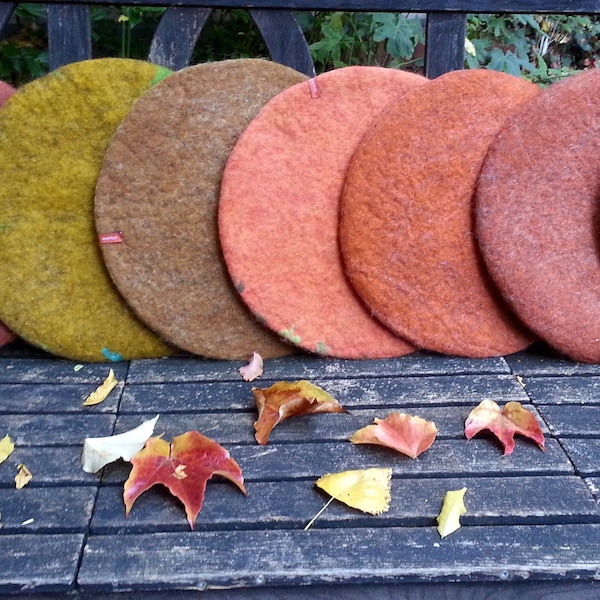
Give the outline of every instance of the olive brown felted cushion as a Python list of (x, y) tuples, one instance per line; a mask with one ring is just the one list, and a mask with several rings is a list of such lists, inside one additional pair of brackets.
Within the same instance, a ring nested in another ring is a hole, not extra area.
[(600, 178), (600, 69), (592, 69), (552, 85), (510, 120), (493, 144), (483, 167), (476, 196), (477, 232), (481, 249), (490, 272), (506, 299), (526, 324), (542, 338), (561, 352), (576, 360), (600, 362), (600, 235), (599, 222)]
[(114, 287), (105, 269), (97, 243), (93, 215), (93, 194), (104, 151), (117, 126), (136, 98), (168, 73), (166, 69), (141, 61), (122, 59), (98, 59), (68, 65), (22, 87), (10, 98), (0, 113), (0, 279), (11, 284), (0, 286), (0, 318), (18, 335), (50, 352), (77, 360), (102, 361), (166, 355), (171, 349), (134, 316)]
[(359, 146), (352, 160), (342, 200), (340, 235), (347, 273), (355, 288), (376, 316), (398, 334), (419, 347), (448, 354), (475, 357), (502, 355), (522, 349), (532, 341), (532, 337), (507, 309), (486, 274), (473, 233), (473, 197), (476, 179), (489, 144), (509, 115), (539, 92), (536, 86), (519, 78), (489, 70), (454, 71), (408, 93), (381, 116)]
[(428, 83), (425, 78), (404, 72), (374, 67), (348, 67), (329, 72), (288, 89), (269, 102), (240, 138), (229, 159), (224, 173), (219, 212), (219, 228), (224, 255), (232, 278), (243, 299), (254, 313), (264, 319), (267, 325), (302, 348), (315, 352), (345, 358), (372, 358), (406, 354), (414, 349), (375, 321), (349, 285), (343, 271), (337, 236), (339, 199), (347, 166), (356, 145), (374, 118), (391, 102), (413, 88)]
[(222, 258), (217, 231), (217, 205), (223, 167), (239, 135), (266, 102), (285, 88), (304, 80), (306, 76), (274, 62), (256, 59), (240, 59), (196, 65), (175, 73), (140, 99), (118, 129), (107, 151), (97, 187), (95, 200), (97, 229), (100, 235), (121, 232), (122, 242), (101, 245), (107, 266), (116, 285), (138, 315), (170, 342), (190, 352), (221, 359), (247, 359), (255, 350), (265, 358), (289, 354), (294, 349), (258, 322), (241, 301), (231, 282)]

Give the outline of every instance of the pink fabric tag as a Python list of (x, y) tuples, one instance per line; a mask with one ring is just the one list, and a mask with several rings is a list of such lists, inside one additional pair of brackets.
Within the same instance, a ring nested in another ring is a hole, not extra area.
[(320, 92), (315, 78), (312, 78), (307, 81), (310, 90), (310, 94), (313, 99), (317, 98), (320, 96)]
[(100, 244), (115, 244), (122, 243), (123, 239), (123, 235), (122, 232), (112, 232), (114, 233), (100, 234), (98, 237)]

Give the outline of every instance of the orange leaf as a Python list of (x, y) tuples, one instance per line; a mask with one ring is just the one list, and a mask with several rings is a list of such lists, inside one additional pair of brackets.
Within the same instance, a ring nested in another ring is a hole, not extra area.
[(353, 434), (349, 439), (356, 444), (375, 444), (389, 447), (414, 459), (431, 446), (436, 438), (437, 430), (434, 422), (425, 420), (417, 416), (394, 412), (390, 414), (384, 419), (374, 418), (375, 424), (364, 427)]
[(127, 516), (137, 498), (152, 486), (159, 483), (167, 487), (171, 493), (183, 502), (190, 527), (193, 529), (197, 516), (201, 509), (207, 482), (215, 474), (225, 477), (237, 485), (242, 492), (246, 494), (242, 473), (240, 468), (225, 449), (217, 443), (196, 431), (190, 431), (174, 438), (171, 444), (158, 437), (149, 438), (144, 448), (131, 459), (133, 467), (124, 487), (124, 498)]
[(529, 438), (536, 442), (541, 449), (545, 451), (545, 440), (540, 427), (534, 415), (523, 408), (519, 402), (512, 401), (507, 403), (502, 411), (494, 401), (484, 400), (470, 413), (465, 423), (465, 434), (468, 440), (484, 429), (490, 430), (500, 441), (504, 445), (504, 455), (512, 454), (515, 446), (514, 435), (519, 434)]
[(329, 413), (346, 412), (336, 400), (319, 387), (304, 380), (294, 382), (281, 381), (267, 388), (253, 388), (252, 390), (258, 411), (258, 420), (253, 424), (256, 432), (255, 437), (258, 443), (262, 445), (266, 444), (270, 433), (277, 424), (291, 417), (316, 413), (331, 412)]

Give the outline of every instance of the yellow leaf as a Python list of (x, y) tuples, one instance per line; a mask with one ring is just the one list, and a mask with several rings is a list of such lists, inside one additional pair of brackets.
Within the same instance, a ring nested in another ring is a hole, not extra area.
[(10, 455), (13, 451), (15, 446), (8, 434), (2, 439), (0, 441), (0, 463), (4, 462)]
[(113, 369), (110, 369), (108, 376), (102, 384), (84, 400), (83, 406), (90, 406), (98, 404), (105, 400), (118, 383), (118, 381), (115, 376)]
[(27, 467), (23, 464), (19, 464), (17, 467), (18, 471), (15, 479), (16, 489), (21, 489), (25, 486), (30, 482), (32, 478), (32, 474)]
[(354, 470), (325, 475), (316, 481), (316, 485), (328, 493), (337, 500), (364, 512), (377, 515), (389, 510), (390, 494), (390, 480), (393, 471), (389, 468), (370, 468), (362, 470)]
[(446, 493), (441, 511), (437, 518), (438, 526), (437, 530), (441, 537), (443, 538), (452, 533), (461, 527), (460, 520), (460, 516), (467, 512), (464, 502), (464, 496), (468, 488), (464, 487), (459, 490), (449, 491)]

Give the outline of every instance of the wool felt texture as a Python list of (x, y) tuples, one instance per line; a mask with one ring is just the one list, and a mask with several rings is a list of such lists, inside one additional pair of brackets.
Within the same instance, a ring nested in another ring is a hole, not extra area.
[(574, 359), (594, 363), (600, 362), (600, 278), (598, 201), (600, 197), (600, 157), (598, 141), (600, 137), (600, 70), (592, 69), (554, 84), (512, 118), (493, 143), (482, 170), (476, 194), (476, 229), (481, 250), (491, 275), (509, 303), (530, 328), (556, 349)]
[(103, 264), (94, 229), (93, 206), (94, 187), (104, 152), (112, 135), (136, 98), (169, 72), (147, 62), (124, 59), (97, 59), (68, 65), (22, 87), (7, 101), (0, 114), (0, 279), (11, 283), (0, 288), (0, 318), (16, 333), (28, 341), (52, 353), (81, 361), (102, 361), (162, 356), (172, 350), (134, 316), (114, 287)]
[[(15, 334), (11, 331), (0, 321), (0, 347), (9, 343), (10, 343), (16, 339)], [(9, 85), (4, 82), (0, 81), (0, 107), (4, 104), (7, 99), (16, 91), (13, 87)]]
[(425, 78), (405, 72), (373, 67), (348, 67), (329, 72), (287, 90), (269, 102), (241, 136), (229, 159), (224, 173), (219, 211), (219, 227), (224, 256), (232, 278), (243, 299), (254, 313), (264, 318), (267, 325), (299, 346), (312, 352), (344, 358), (372, 358), (401, 355), (414, 351), (413, 347), (395, 336), (372, 317), (349, 285), (343, 271), (337, 236), (339, 199), (347, 166), (356, 145), (372, 121), (389, 103), (413, 88), (428, 83)]
[(536, 86), (518, 77), (488, 70), (453, 71), (407, 93), (383, 114), (361, 142), (352, 160), (343, 194), (340, 224), (340, 237), (347, 273), (357, 291), (378, 318), (398, 334), (419, 347), (446, 354), (473, 357), (486, 357), (512, 353), (529, 345), (533, 337), (507, 308), (487, 275), (473, 232), (473, 198), (477, 176), (490, 143), (508, 117), (521, 105), (540, 93)]
[(177, 72), (138, 100), (117, 131), (106, 153), (96, 192), (96, 222), (99, 233), (123, 232), (123, 243), (101, 245), (105, 260), (115, 284), (139, 316), (172, 343), (190, 352), (217, 359), (248, 359), (254, 350), (266, 358), (290, 354), (294, 348), (258, 322), (242, 302), (233, 286), (222, 258), (217, 229), (217, 208), (222, 171), (239, 135), (267, 101), (284, 89), (306, 79), (305, 75), (273, 62), (256, 59), (241, 59), (196, 65)]

